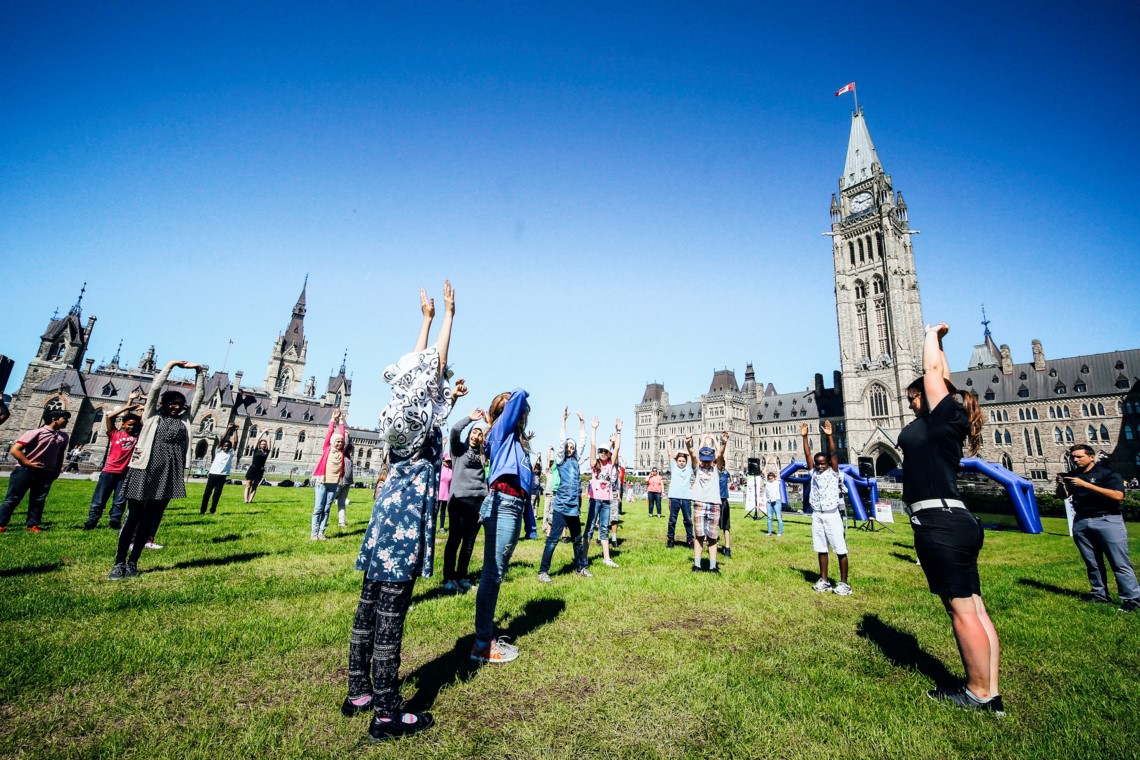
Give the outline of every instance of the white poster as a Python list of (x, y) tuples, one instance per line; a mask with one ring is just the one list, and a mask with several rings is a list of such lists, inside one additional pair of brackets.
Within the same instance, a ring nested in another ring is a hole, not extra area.
[(882, 523), (894, 523), (893, 511), (890, 502), (879, 501), (875, 503), (875, 521)]
[(1075, 511), (1072, 505), (1071, 497), (1064, 500), (1066, 514), (1069, 532), (1069, 536), (1073, 537), (1073, 527), (1075, 516)]

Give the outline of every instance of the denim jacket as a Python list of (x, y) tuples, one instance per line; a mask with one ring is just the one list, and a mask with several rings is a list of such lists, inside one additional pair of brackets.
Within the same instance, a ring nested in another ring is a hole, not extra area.
[(502, 476), (516, 476), (521, 489), (530, 495), (533, 491), (533, 473), (530, 456), (519, 440), (516, 428), (527, 408), (528, 393), (523, 389), (517, 388), (512, 391), (501, 415), (487, 434), (485, 447), (489, 453), (491, 462), (488, 482), (492, 484)]

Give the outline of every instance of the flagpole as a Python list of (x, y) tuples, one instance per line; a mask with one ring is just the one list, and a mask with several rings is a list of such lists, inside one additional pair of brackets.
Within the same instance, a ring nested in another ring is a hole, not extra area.
[(225, 357), (221, 371), (224, 372), (228, 363), (228, 357), (233, 344), (232, 339), (229, 339), (226, 352)]
[(855, 113), (859, 113), (857, 93), (857, 88), (853, 86), (852, 91), (854, 98)]

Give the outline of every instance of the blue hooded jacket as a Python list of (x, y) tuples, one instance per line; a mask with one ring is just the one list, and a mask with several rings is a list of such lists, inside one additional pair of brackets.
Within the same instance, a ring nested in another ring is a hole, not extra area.
[(488, 482), (492, 484), (502, 476), (514, 476), (518, 478), (519, 485), (529, 496), (533, 491), (533, 474), (530, 455), (523, 447), (517, 436), (517, 425), (527, 408), (528, 393), (519, 387), (512, 391), (500, 417), (496, 421), (486, 436), (486, 449), (490, 457), (490, 471)]

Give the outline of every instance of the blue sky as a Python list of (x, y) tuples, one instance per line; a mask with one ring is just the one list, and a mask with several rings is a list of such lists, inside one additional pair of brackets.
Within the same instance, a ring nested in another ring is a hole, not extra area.
[(459, 292), (451, 360), (473, 390), (461, 413), (518, 384), (532, 391), (533, 426), (544, 444), (556, 434), (561, 406), (628, 421), (647, 380), (662, 381), (675, 402), (699, 397), (716, 368), (755, 365), (759, 379), (789, 392), (839, 368), (827, 212), (844, 160), (852, 101), (832, 92), (854, 79), (880, 159), (909, 204), (925, 316), (952, 324), (946, 349), (959, 368), (980, 336), (980, 305), (985, 302), (996, 338), (1028, 361), (1030, 339), (1041, 338), (1050, 357), (1138, 346), (1140, 310), (1133, 283), (1140, 254), (1140, 219), (1132, 199), (1140, 161), (1133, 147), (1140, 111), (1132, 81), (1140, 67), (1140, 6), (1134, 3), (940, 6), (816, 4), (810, 10), (745, 3), (544, 4), (376, 3), (307, 4), (203, 3), (172, 9), (149, 3), (3, 3), (0, 10), (0, 258), (4, 271), (0, 351), (16, 359), (19, 378), (53, 309), (67, 309), (86, 280), (85, 313), (99, 316), (89, 356), (109, 359), (120, 339), (132, 363), (154, 342), (160, 359), (187, 358), (221, 368), (232, 337), (228, 368), (260, 383), (272, 344), (309, 272), (309, 373), (322, 385), (345, 351), (355, 380), (351, 422), (370, 427), (388, 395), (379, 372), (414, 342), (421, 284), (439, 294), (448, 276)]

